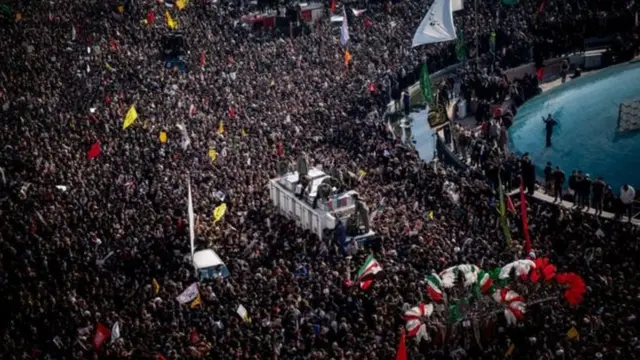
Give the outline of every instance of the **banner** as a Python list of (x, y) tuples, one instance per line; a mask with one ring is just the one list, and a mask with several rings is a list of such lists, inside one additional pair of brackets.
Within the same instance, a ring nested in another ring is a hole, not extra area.
[(435, 0), (428, 12), (420, 24), (413, 38), (412, 47), (428, 44), (448, 41), (456, 39), (456, 29), (453, 21), (452, 6), (451, 0)]

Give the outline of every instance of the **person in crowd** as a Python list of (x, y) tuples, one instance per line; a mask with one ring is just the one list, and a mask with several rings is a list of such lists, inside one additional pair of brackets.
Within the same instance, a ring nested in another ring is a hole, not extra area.
[(579, 187), (580, 191), (580, 201), (579, 208), (582, 209), (588, 210), (590, 206), (591, 199), (592, 181), (589, 174), (586, 174), (580, 183)]
[(565, 181), (565, 174), (563, 170), (558, 166), (556, 166), (553, 175), (554, 202), (558, 201), (562, 204), (563, 196), (563, 189)]
[(569, 63), (567, 59), (563, 59), (562, 62), (561, 68), (561, 72), (560, 74), (562, 83), (565, 83), (570, 67)]
[(583, 170), (578, 170), (576, 174), (575, 181), (575, 188), (574, 190), (575, 194), (574, 201), (574, 208), (579, 208), (581, 205), (583, 201), (582, 196), (584, 193), (583, 189), (584, 189), (583, 183), (584, 181), (584, 175), (582, 171)]
[(553, 186), (554, 182), (553, 169), (551, 162), (547, 162), (545, 168), (544, 167), (545, 185), (545, 191), (548, 195), (549, 194), (553, 193)]
[(578, 195), (576, 191), (578, 183), (578, 173), (576, 169), (574, 169), (571, 174), (568, 182), (569, 194), (572, 196), (574, 204), (578, 201)]
[(404, 90), (402, 94), (403, 106), (405, 117), (409, 116), (411, 109), (411, 96), (407, 90)]
[(620, 205), (619, 206), (618, 217), (621, 217), (625, 215), (628, 217), (628, 221), (630, 222), (633, 216), (632, 212), (633, 208), (633, 204), (635, 200), (636, 194), (635, 190), (632, 186), (628, 184), (624, 184), (620, 189), (619, 201)]
[(604, 196), (605, 190), (607, 186), (602, 176), (600, 176), (592, 183), (592, 196), (591, 203), (596, 215), (598, 216), (602, 215), (603, 210)]
[(527, 154), (524, 154), (521, 163), (521, 170), (524, 183), (527, 190), (527, 195), (533, 196), (535, 191), (535, 166)]

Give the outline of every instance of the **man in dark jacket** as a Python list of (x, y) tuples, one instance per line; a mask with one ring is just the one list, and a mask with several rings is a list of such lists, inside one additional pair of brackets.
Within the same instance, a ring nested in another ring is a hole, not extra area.
[(592, 206), (594, 209), (597, 216), (601, 215), (602, 213), (604, 199), (604, 195), (606, 184), (603, 179), (603, 177), (598, 177), (596, 181), (593, 182), (592, 187)]
[(561, 203), (562, 201), (562, 190), (565, 180), (565, 175), (563, 171), (561, 170), (559, 166), (556, 166), (556, 167), (553, 173), (554, 189), (554, 203), (559, 200)]
[(521, 169), (524, 183), (527, 189), (527, 194), (531, 196), (534, 194), (535, 188), (535, 167), (528, 156), (526, 154), (522, 160), (521, 165)]
[(574, 208), (578, 207), (581, 200), (581, 185), (583, 178), (582, 171), (578, 170), (580, 171), (574, 171), (569, 181), (570, 188), (573, 185), (572, 189), (574, 193)]
[(592, 181), (589, 174), (585, 174), (585, 175), (579, 187), (580, 187), (580, 193), (581, 191), (580, 200), (581, 198), (580, 204), (580, 208), (585, 208), (583, 209), (588, 210), (590, 206), (590, 201), (591, 189)]
[(554, 182), (553, 179), (553, 171), (551, 162), (547, 162), (546, 166), (544, 170), (545, 182), (545, 190), (547, 194), (551, 194), (552, 190), (552, 186)]

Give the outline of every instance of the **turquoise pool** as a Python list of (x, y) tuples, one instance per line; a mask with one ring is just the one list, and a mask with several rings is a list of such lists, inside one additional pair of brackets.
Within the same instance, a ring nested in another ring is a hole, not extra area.
[[(544, 93), (528, 101), (519, 108), (513, 125), (509, 130), (509, 148), (517, 154), (530, 153), (540, 176), (547, 161), (562, 168), (568, 177), (573, 169), (579, 169), (588, 173), (593, 177), (602, 176), (616, 191), (624, 182), (640, 186), (640, 132), (630, 133), (620, 137), (616, 132), (619, 105), (623, 100), (640, 98), (640, 63), (620, 65), (582, 76), (550, 91)], [(541, 119), (549, 114), (560, 124), (554, 127), (551, 148), (545, 148), (545, 125)]]

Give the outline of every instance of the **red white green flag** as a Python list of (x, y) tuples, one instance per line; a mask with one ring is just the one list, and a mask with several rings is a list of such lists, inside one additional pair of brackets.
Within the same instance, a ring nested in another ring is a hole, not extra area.
[(357, 281), (359, 284), (361, 289), (364, 290), (368, 289), (372, 284), (374, 280), (376, 274), (382, 270), (381, 266), (373, 256), (374, 255), (369, 255), (362, 266), (358, 271), (357, 276)]

